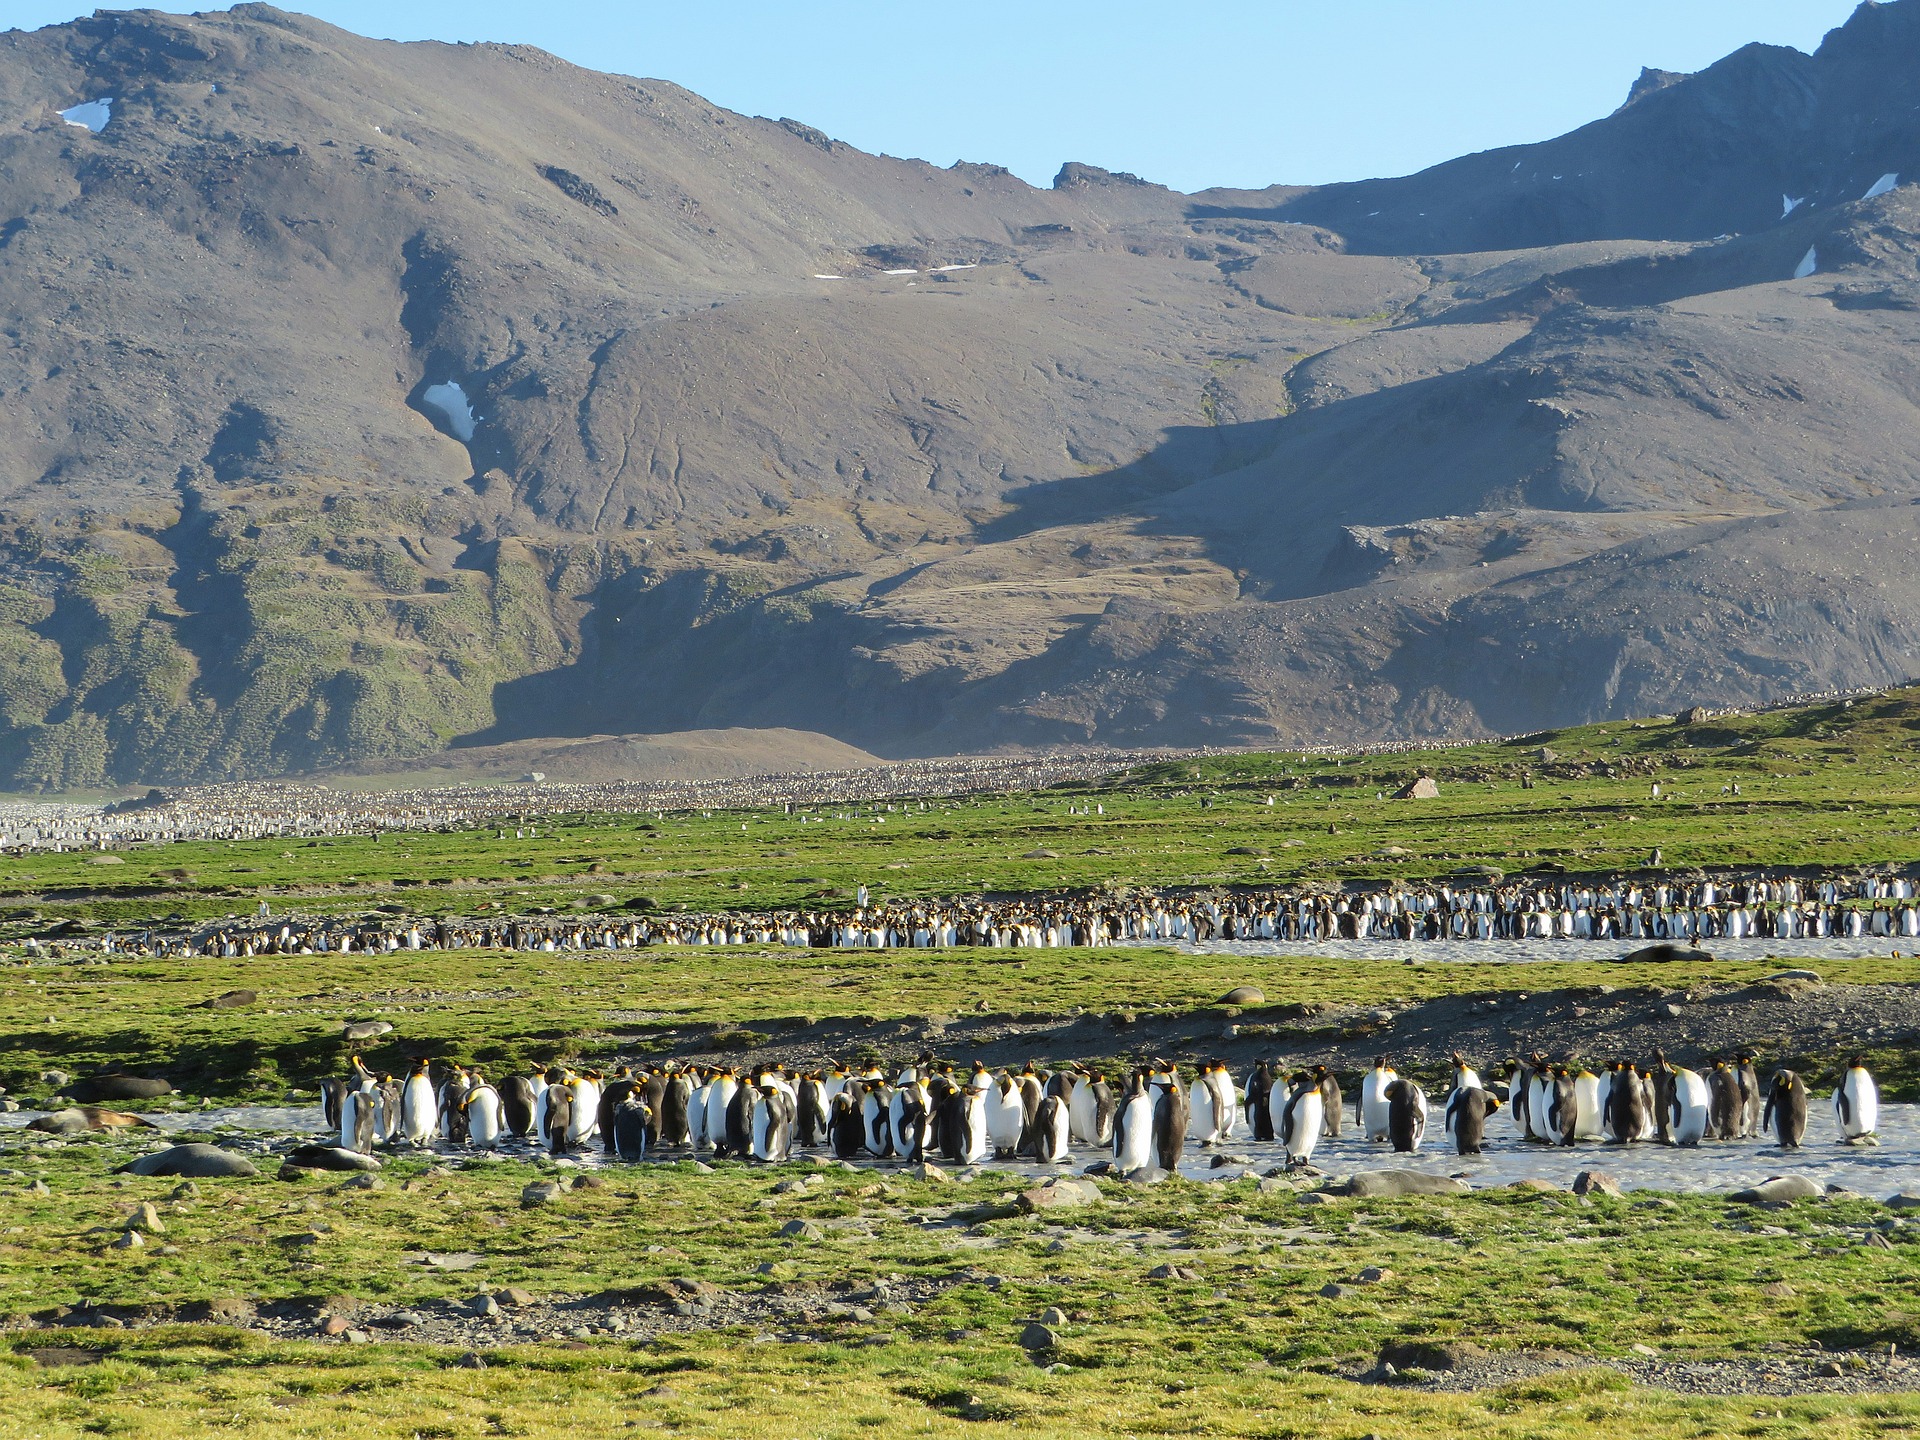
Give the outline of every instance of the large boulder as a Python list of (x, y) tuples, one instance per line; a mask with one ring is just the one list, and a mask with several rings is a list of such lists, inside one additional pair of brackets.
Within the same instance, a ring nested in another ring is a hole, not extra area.
[(164, 1151), (142, 1156), (119, 1168), (119, 1172), (147, 1176), (180, 1176), (194, 1178), (250, 1177), (258, 1175), (258, 1169), (245, 1157), (210, 1144), (188, 1143), (173, 1146)]
[(1436, 781), (1429, 776), (1421, 776), (1396, 791), (1393, 798), (1402, 800), (1439, 798), (1440, 791)]
[(1460, 1180), (1400, 1168), (1355, 1172), (1344, 1183), (1336, 1188), (1338, 1193), (1351, 1197), (1390, 1197), (1424, 1195), (1448, 1195), (1466, 1193), (1471, 1188)]

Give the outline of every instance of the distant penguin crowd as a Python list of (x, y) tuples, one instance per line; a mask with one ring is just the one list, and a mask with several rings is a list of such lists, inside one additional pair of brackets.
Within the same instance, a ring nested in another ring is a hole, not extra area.
[(851, 910), (625, 917), (397, 920), (321, 918), (241, 925), (227, 922), (193, 936), (140, 930), (87, 942), (113, 954), (229, 957), (477, 949), (548, 953), (632, 950), (657, 945), (749, 945), (839, 949), (1030, 948), (1218, 940), (1343, 941), (1571, 941), (1700, 943), (1714, 939), (1920, 939), (1920, 900), (1906, 877), (1849, 878), (1552, 883), (1388, 885), (1376, 890), (1333, 893), (1274, 889), (1204, 897), (1165, 892), (1123, 899), (1040, 896), (1000, 900), (950, 899), (873, 905), (864, 889)]
[[(1324, 1064), (1290, 1071), (1260, 1060), (1240, 1083), (1217, 1060), (1190, 1070), (1159, 1061), (1115, 1077), (1088, 1065), (961, 1068), (927, 1054), (899, 1069), (680, 1066), (603, 1072), (553, 1064), (492, 1082), (476, 1068), (417, 1061), (405, 1077), (374, 1073), (356, 1056), (348, 1074), (322, 1084), (325, 1124), (344, 1149), (452, 1147), (535, 1150), (557, 1157), (592, 1149), (628, 1162), (702, 1155), (778, 1163), (805, 1149), (847, 1160), (1067, 1163), (1077, 1145), (1107, 1152), (1117, 1175), (1176, 1170), (1189, 1142), (1208, 1150), (1241, 1137), (1280, 1144), (1289, 1167), (1307, 1167), (1321, 1139), (1341, 1136), (1347, 1111), (1339, 1078)], [(1482, 1153), (1490, 1118), (1505, 1108), (1520, 1138), (1545, 1145), (1661, 1143), (1686, 1147), (1767, 1134), (1789, 1150), (1806, 1141), (1810, 1091), (1800, 1074), (1781, 1068), (1763, 1086), (1751, 1054), (1716, 1059), (1703, 1071), (1675, 1065), (1659, 1050), (1649, 1066), (1616, 1059), (1597, 1073), (1532, 1055), (1505, 1061), (1503, 1077), (1489, 1084), (1461, 1054), (1453, 1055), (1440, 1111), (1442, 1134), (1460, 1156)], [(1360, 1139), (1416, 1155), (1427, 1141), (1432, 1108), (1425, 1087), (1381, 1056), (1353, 1089), (1352, 1122)], [(1871, 1142), (1879, 1124), (1879, 1091), (1861, 1056), (1852, 1058), (1831, 1097), (1840, 1141)]]

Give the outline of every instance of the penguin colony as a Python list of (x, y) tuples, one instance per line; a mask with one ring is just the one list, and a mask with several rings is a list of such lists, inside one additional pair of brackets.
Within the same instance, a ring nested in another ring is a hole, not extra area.
[[(892, 1075), (878, 1067), (800, 1073), (782, 1067), (615, 1069), (611, 1075), (556, 1066), (492, 1083), (480, 1071), (453, 1065), (436, 1081), (424, 1059), (403, 1079), (371, 1073), (356, 1056), (348, 1076), (323, 1082), (325, 1120), (342, 1147), (366, 1153), (377, 1145), (423, 1147), (441, 1143), (489, 1151), (508, 1144), (537, 1146), (556, 1156), (593, 1147), (635, 1163), (663, 1151), (781, 1162), (798, 1148), (825, 1149), (841, 1159), (1066, 1162), (1074, 1145), (1108, 1148), (1117, 1174), (1176, 1169), (1189, 1140), (1209, 1149), (1248, 1129), (1253, 1140), (1280, 1142), (1290, 1165), (1307, 1165), (1322, 1136), (1341, 1136), (1346, 1112), (1338, 1079), (1324, 1064), (1285, 1074), (1263, 1059), (1239, 1086), (1222, 1063), (1208, 1062), (1189, 1077), (1165, 1061), (1137, 1068), (1118, 1082), (1086, 1066), (961, 1071), (927, 1055)], [(1505, 1107), (1522, 1139), (1563, 1147), (1583, 1141), (1693, 1145), (1772, 1133), (1784, 1149), (1805, 1140), (1810, 1102), (1804, 1079), (1790, 1070), (1777, 1070), (1763, 1089), (1751, 1055), (1716, 1060), (1703, 1072), (1675, 1065), (1658, 1050), (1650, 1067), (1616, 1059), (1599, 1074), (1533, 1056), (1506, 1062), (1504, 1084), (1488, 1085), (1469, 1061), (1454, 1054), (1442, 1115), (1442, 1132), (1461, 1156), (1482, 1153), (1489, 1118)], [(1431, 1109), (1426, 1090), (1382, 1057), (1360, 1079), (1351, 1117), (1362, 1139), (1414, 1155), (1426, 1141)], [(1879, 1092), (1861, 1057), (1851, 1059), (1831, 1100), (1841, 1141), (1867, 1140), (1878, 1128)]]
[(1700, 941), (1715, 939), (1920, 937), (1920, 906), (1910, 880), (1869, 877), (1853, 880), (1650, 883), (1404, 887), (1337, 895), (1273, 891), (1205, 899), (1164, 894), (1125, 901), (1036, 898), (993, 903), (955, 900), (858, 907), (846, 912), (790, 912), (622, 919), (361, 922), (319, 920), (250, 927), (222, 926), (195, 938), (168, 938), (148, 931), (107, 937), (102, 948), (120, 954), (243, 957), (271, 954), (362, 953), (479, 948), (548, 953), (642, 948), (653, 945), (783, 945), (814, 948), (1057, 947), (1152, 941), (1272, 940), (1493, 941), (1503, 940)]

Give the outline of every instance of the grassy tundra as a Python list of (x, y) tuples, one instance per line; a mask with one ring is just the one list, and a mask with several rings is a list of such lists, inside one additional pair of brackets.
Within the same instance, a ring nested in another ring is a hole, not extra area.
[[(719, 1436), (1206, 1434), (1228, 1436), (1881, 1436), (1920, 1428), (1920, 1395), (1868, 1357), (1920, 1346), (1913, 1226), (1874, 1201), (1839, 1197), (1766, 1213), (1703, 1196), (1572, 1197), (1509, 1189), (1427, 1199), (1331, 1201), (1255, 1181), (1102, 1187), (1101, 1201), (1059, 1216), (1017, 1211), (1018, 1178), (992, 1171), (960, 1182), (789, 1166), (641, 1166), (528, 1208), (521, 1187), (553, 1166), (391, 1159), (377, 1188), (271, 1178), (175, 1183), (112, 1173), (143, 1142), (120, 1133), (64, 1141), (0, 1136), (0, 1435), (602, 1435), (643, 1427)], [(824, 824), (774, 812), (540, 818), (537, 839), (486, 830), (318, 841), (178, 845), (91, 867), (82, 855), (0, 858), (0, 901), (12, 934), (252, 912), (359, 912), (390, 904), (418, 914), (840, 905), (860, 882), (889, 897), (1128, 884), (1227, 884), (1637, 867), (1657, 845), (1669, 866), (1907, 864), (1920, 822), (1920, 701), (1907, 694), (1691, 726), (1620, 723), (1499, 744), (1389, 757), (1228, 756), (1149, 767), (1097, 787), (827, 811)], [(1232, 1019), (1312, 1026), (1316, 1007), (1756, 980), (1776, 966), (1626, 967), (1573, 945), (1567, 961), (1523, 967), (1189, 956), (1158, 950), (830, 954), (740, 948), (577, 957), (462, 954), (8, 964), (0, 968), (0, 1084), (33, 1095), (43, 1069), (151, 1069), (200, 1097), (277, 1101), (344, 1063), (343, 1020), (386, 1018), (397, 1028), (367, 1053), (380, 1066), (425, 1053), (502, 1069), (534, 1060), (760, 1052), (828, 1031), (890, 1057), (926, 1017), (1127, 1012), (1204, 1044)], [(324, 1318), (411, 1305), (429, 1322), (510, 1286), (532, 1298), (469, 1366), (467, 1341), (321, 1338)], [(1358, 1381), (1390, 1343), (1459, 1346), (1562, 1356), (1567, 1368), (1433, 1391), (1414, 1362), (1393, 1385)], [(1719, 1361), (1813, 1394), (1699, 1394), (1632, 1383), (1671, 1361)], [(1887, 959), (1820, 963), (1829, 982), (1907, 988), (1920, 965)], [(712, 1287), (705, 1312), (681, 1317), (659, 1300), (672, 1279)], [(1242, 982), (1263, 987), (1268, 1011), (1232, 1016), (1214, 1002)], [(164, 1224), (137, 1250), (113, 1245), (142, 1201)], [(1438, 801), (1378, 800), (1421, 769), (1440, 778)], [(1096, 1048), (1123, 1059), (1135, 1043), (1126, 1029), (1098, 1028)], [(258, 992), (246, 1009), (201, 1009), (201, 1001), (241, 986)], [(1874, 1057), (1900, 1087), (1913, 1057), (1899, 1049)], [(464, 1270), (418, 1263), (448, 1252), (480, 1257)], [(1020, 1343), (1051, 1307), (1050, 1344)]]

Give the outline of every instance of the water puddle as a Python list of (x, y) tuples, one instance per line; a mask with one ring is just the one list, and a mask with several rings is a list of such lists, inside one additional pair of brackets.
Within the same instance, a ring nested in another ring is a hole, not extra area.
[[(1360, 1141), (1350, 1123), (1343, 1138), (1322, 1140), (1312, 1156), (1316, 1168), (1331, 1174), (1388, 1167), (1461, 1178), (1479, 1189), (1536, 1177), (1566, 1188), (1581, 1170), (1604, 1170), (1625, 1189), (1712, 1192), (1743, 1188), (1775, 1175), (1794, 1173), (1881, 1199), (1896, 1192), (1920, 1193), (1920, 1105), (1882, 1104), (1878, 1146), (1838, 1144), (1830, 1109), (1822, 1096), (1810, 1116), (1808, 1144), (1788, 1153), (1767, 1139), (1713, 1142), (1696, 1148), (1588, 1143), (1556, 1148), (1518, 1139), (1504, 1113), (1495, 1119), (1483, 1155), (1462, 1158), (1438, 1132), (1418, 1155), (1395, 1155), (1387, 1145)], [(323, 1137), (323, 1117), (318, 1107), (243, 1106), (149, 1115), (165, 1131), (228, 1132), (248, 1150), (272, 1140), (305, 1141)], [(1243, 1135), (1209, 1152), (1189, 1143), (1179, 1173), (1198, 1182), (1236, 1178), (1249, 1169), (1259, 1174), (1285, 1163), (1278, 1143), (1248, 1141)], [(1029, 1161), (987, 1163), (986, 1167), (1034, 1177), (1073, 1173), (1110, 1156), (1100, 1147), (1074, 1146), (1070, 1163), (1050, 1167)], [(493, 1153), (501, 1160), (527, 1162), (547, 1158), (544, 1150), (522, 1142), (509, 1142)], [(590, 1168), (620, 1163), (602, 1153), (597, 1147), (568, 1156), (569, 1162)], [(485, 1154), (463, 1146), (436, 1145), (430, 1153), (449, 1161)], [(21, 1127), (41, 1112), (0, 1114), (0, 1129)], [(899, 1169), (898, 1161), (855, 1160), (862, 1168)], [(692, 1158), (684, 1151), (662, 1151), (662, 1160)], [(1215, 1167), (1215, 1155), (1230, 1157), (1232, 1163)], [(825, 1149), (795, 1154), (825, 1155)]]

